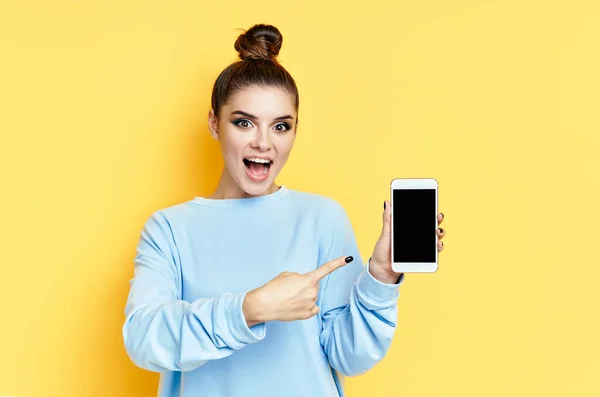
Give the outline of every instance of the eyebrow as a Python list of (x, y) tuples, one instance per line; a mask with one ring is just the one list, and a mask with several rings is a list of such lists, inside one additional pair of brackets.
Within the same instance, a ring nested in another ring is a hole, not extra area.
[[(237, 110), (231, 113), (232, 115), (236, 114), (241, 115), (255, 120), (259, 119), (257, 117), (253, 115), (240, 110)], [(292, 119), (293, 121), (293, 117), (290, 115), (285, 115), (276, 118), (273, 120), (281, 120)]]

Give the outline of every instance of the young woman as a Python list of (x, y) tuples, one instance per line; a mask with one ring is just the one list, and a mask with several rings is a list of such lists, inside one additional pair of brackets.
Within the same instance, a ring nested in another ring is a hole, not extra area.
[[(235, 47), (242, 59), (229, 66), (219, 75), (214, 86), (209, 121), (210, 132), (220, 143), (225, 164), (216, 191), (209, 197), (201, 197), (155, 212), (148, 220), (142, 232), (134, 262), (135, 272), (127, 304), (123, 336), (127, 352), (134, 363), (142, 368), (161, 373), (159, 396), (246, 397), (254, 396), (319, 397), (344, 396), (341, 375), (350, 376), (365, 373), (384, 357), (391, 343), (396, 324), (399, 287), (404, 277), (391, 269), (389, 202), (384, 202), (382, 233), (367, 264), (362, 261), (348, 216), (338, 203), (324, 196), (292, 190), (275, 184), (274, 180), (285, 164), (294, 143), (298, 118), (299, 95), (294, 80), (276, 60), (283, 39), (274, 26), (256, 25), (236, 40)], [(437, 233), (441, 239), (446, 232), (438, 228)]]

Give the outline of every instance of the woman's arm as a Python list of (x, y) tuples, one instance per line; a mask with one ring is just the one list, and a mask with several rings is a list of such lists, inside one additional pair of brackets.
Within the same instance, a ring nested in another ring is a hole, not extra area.
[(397, 314), (397, 302), (399, 294), (399, 286), (403, 279), (403, 274), (395, 284), (382, 283), (371, 275), (361, 259), (350, 222), (346, 213), (338, 204), (323, 218), (332, 223), (323, 229), (331, 231), (331, 238), (324, 257), (319, 259), (321, 263), (328, 261), (330, 257), (342, 255), (353, 255), (356, 260), (345, 267), (334, 272), (326, 279), (320, 302), (322, 317), (322, 330), (320, 336), (320, 341), (332, 367), (339, 372), (347, 376), (354, 376), (365, 372), (383, 359), (389, 349), (396, 328)]
[(134, 277), (130, 283), (130, 291), (125, 310), (126, 318), (123, 329), (125, 347), (129, 356), (137, 366), (154, 372), (175, 371), (189, 371), (199, 367), (209, 361), (225, 357), (249, 344), (263, 339), (266, 331), (264, 322), (249, 328), (242, 310), (242, 306), (246, 293), (226, 294), (210, 299), (200, 299), (190, 303), (182, 300), (180, 296), (180, 266), (178, 254), (167, 219), (158, 211), (146, 223), (137, 248), (137, 254), (134, 261)]

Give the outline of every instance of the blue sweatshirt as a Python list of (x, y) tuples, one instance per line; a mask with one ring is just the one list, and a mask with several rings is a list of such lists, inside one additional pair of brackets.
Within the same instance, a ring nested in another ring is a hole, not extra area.
[[(289, 397), (344, 397), (343, 377), (364, 373), (381, 360), (389, 349), (396, 326), (399, 289), (403, 276), (394, 284), (384, 284), (372, 277), (360, 256), (350, 221), (345, 211), (336, 201), (320, 195), (296, 191), (283, 186), (272, 194), (251, 198), (214, 200), (200, 197), (157, 211), (150, 216), (143, 229), (134, 261), (134, 273), (125, 310), (126, 318), (123, 329), (124, 344), (131, 360), (140, 368), (161, 373), (158, 396), (163, 397), (189, 396), (220, 397), (284, 396)], [(320, 280), (317, 304), (321, 311), (309, 319), (289, 322), (273, 321), (248, 327), (242, 311), (242, 303), (247, 292), (263, 285), (284, 271), (306, 273), (335, 258), (352, 255), (355, 260)]]

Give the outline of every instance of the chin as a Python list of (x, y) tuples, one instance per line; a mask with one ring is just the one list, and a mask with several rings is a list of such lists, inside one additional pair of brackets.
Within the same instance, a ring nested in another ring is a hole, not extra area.
[(245, 193), (251, 196), (257, 196), (266, 195), (273, 184), (273, 180), (269, 179), (259, 183), (247, 180), (244, 175), (244, 180), (240, 186)]

